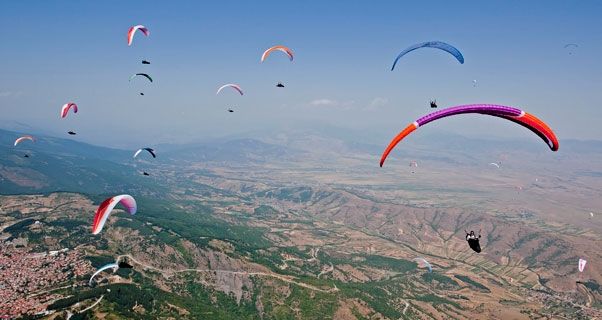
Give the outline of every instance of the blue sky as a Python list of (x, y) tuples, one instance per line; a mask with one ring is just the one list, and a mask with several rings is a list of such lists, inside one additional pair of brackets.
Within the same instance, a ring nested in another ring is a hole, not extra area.
[[(77, 139), (109, 146), (128, 146), (169, 142), (186, 142), (259, 130), (322, 125), (361, 130), (381, 130), (388, 137), (430, 110), (428, 100), (436, 97), (441, 107), (473, 103), (495, 103), (521, 107), (547, 121), (561, 138), (602, 139), (599, 91), (602, 87), (602, 68), (599, 57), (602, 47), (602, 1), (361, 1), (334, 2), (318, 1), (236, 1), (208, 3), (195, 1), (1, 1), (0, 8), (0, 107), (3, 111), (0, 126), (60, 135), (71, 129), (78, 132)], [(533, 134), (508, 122), (481, 116), (465, 116), (439, 121), (432, 130), (445, 130), (470, 135), (529, 137)], [(412, 52), (401, 60), (394, 72), (388, 71), (396, 54), (413, 43), (437, 39), (455, 45), (465, 56), (464, 66), (442, 51), (428, 49)], [(278, 44), (290, 46), (296, 55), (292, 64), (283, 55), (275, 54), (263, 64), (258, 61), (265, 48)], [(132, 47), (127, 47), (125, 35), (129, 26), (144, 23), (152, 33), (147, 39), (137, 34)], [(80, 104), (80, 113), (61, 120), (58, 115), (61, 105), (69, 100)], [(220, 85), (231, 82), (240, 84), (245, 92), (243, 98), (228, 91), (217, 97), (214, 92)], [(130, 74), (147, 71), (156, 81), (150, 85), (142, 81), (127, 82)], [(571, 55), (563, 46), (567, 43), (579, 44)], [(288, 86), (282, 90), (274, 86), (279, 80)], [(142, 58), (152, 61), (152, 65), (141, 65)], [(471, 85), (474, 78), (479, 82), (476, 88)], [(235, 114), (224, 111), (234, 106)]]

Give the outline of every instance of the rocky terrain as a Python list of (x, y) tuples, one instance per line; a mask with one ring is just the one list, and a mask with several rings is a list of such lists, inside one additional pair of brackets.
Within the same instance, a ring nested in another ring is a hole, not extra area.
[[(167, 160), (145, 164), (153, 174), (129, 192), (137, 199), (139, 209), (135, 217), (116, 210), (99, 236), (90, 234), (90, 224), (97, 204), (112, 193), (35, 192), (57, 182), (49, 178), (28, 186), (30, 195), (5, 195), (0, 197), (0, 235), (3, 247), (37, 257), (44, 253), (68, 249), (80, 264), (92, 266), (87, 274), (41, 285), (27, 295), (37, 296), (48, 318), (139, 318), (284, 319), (530, 319), (537, 318), (588, 319), (601, 317), (602, 300), (599, 244), (601, 240), (602, 222), (595, 208), (602, 208), (601, 191), (602, 152), (558, 157), (519, 148), (504, 151), (478, 150), (475, 156), (463, 151), (422, 149), (415, 155), (398, 154), (383, 168), (377, 168), (377, 157), (363, 147), (328, 138), (333, 152), (320, 148), (320, 139), (309, 136), (299, 142), (279, 135), (265, 142), (237, 141), (218, 151), (213, 147), (170, 152)], [(129, 262), (134, 268), (103, 272), (90, 287), (87, 281), (92, 270), (116, 260)], [(476, 254), (465, 244), (464, 231), (481, 229), (483, 253)], [(429, 260), (433, 273), (414, 261), (418, 256)], [(589, 260), (584, 273), (576, 271), (579, 257)], [(115, 161), (120, 171), (137, 170), (131, 164)], [(30, 276), (47, 277), (43, 268), (33, 269)], [(8, 278), (7, 268), (0, 268), (0, 283)], [(501, 161), (500, 169), (487, 165), (491, 161)], [(410, 161), (417, 161), (418, 167), (407, 166)], [(34, 307), (25, 314), (40, 313)], [(116, 189), (127, 187), (127, 179)]]

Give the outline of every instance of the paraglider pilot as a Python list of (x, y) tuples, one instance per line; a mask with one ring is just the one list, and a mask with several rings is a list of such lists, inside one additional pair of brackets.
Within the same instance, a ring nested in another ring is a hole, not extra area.
[(481, 239), (480, 229), (479, 232), (479, 236), (475, 235), (474, 231), (471, 230), (470, 233), (465, 230), (466, 235), (466, 239), (471, 249), (473, 249), (475, 252), (480, 253), (481, 252), (481, 248), (479, 242), (480, 237)]

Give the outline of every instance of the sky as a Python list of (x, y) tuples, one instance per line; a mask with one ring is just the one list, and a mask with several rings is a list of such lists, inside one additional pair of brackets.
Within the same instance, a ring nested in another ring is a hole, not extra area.
[[(193, 142), (256, 131), (321, 126), (380, 133), (391, 137), (417, 118), (432, 111), (427, 102), (435, 97), (440, 107), (477, 103), (488, 103), (516, 106), (538, 116), (552, 127), (560, 139), (602, 139), (599, 92), (602, 87), (602, 28), (601, 1), (345, 1), (181, 1), (0, 1), (0, 9), (0, 128), (63, 136), (70, 130), (77, 131), (76, 140), (114, 147)], [(539, 139), (526, 129), (496, 118), (466, 115), (439, 121), (429, 130), (444, 130), (458, 134)], [(432, 40), (446, 41), (456, 47), (464, 54), (465, 64), (459, 64), (450, 54), (434, 49), (417, 50), (405, 56), (391, 73), (390, 66), (398, 53), (412, 44)], [(296, 54), (293, 63), (277, 51), (263, 63), (259, 62), (263, 50), (278, 44), (289, 46)], [(131, 48), (126, 45), (126, 32), (130, 26), (143, 23), (150, 31), (149, 38), (137, 33)], [(81, 111), (60, 120), (59, 109), (65, 102), (77, 102)], [(216, 96), (217, 88), (226, 83), (239, 83), (245, 92), (243, 97), (230, 90)], [(149, 73), (155, 82), (151, 83), (141, 78), (130, 82), (129, 76), (138, 72)], [(567, 43), (579, 44), (577, 48), (565, 49)], [(276, 82), (284, 82), (286, 88), (275, 88)], [(141, 65), (143, 59), (151, 61), (151, 65)]]

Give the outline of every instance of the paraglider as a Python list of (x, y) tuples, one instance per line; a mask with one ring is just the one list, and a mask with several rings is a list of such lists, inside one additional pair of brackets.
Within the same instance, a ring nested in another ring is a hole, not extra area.
[(92, 286), (92, 282), (95, 277), (103, 271), (110, 269), (113, 269), (113, 273), (116, 272), (119, 267), (120, 266), (116, 263), (110, 263), (112, 264), (108, 264), (101, 267), (93, 274), (89, 280), (89, 286)]
[(436, 108), (438, 107), (436, 101), (437, 100), (431, 100), (430, 103), (430, 107), (432, 108)]
[(133, 158), (136, 158), (142, 151), (146, 151), (151, 154), (153, 158), (156, 158), (156, 154), (154, 153), (154, 149), (150, 148), (142, 148), (138, 150), (137, 150), (134, 155)]
[(594, 215), (593, 212), (589, 212), (590, 216), (590, 218), (593, 218)]
[(140, 92), (139, 94), (142, 96), (144, 96), (144, 93)]
[(499, 169), (500, 167), (501, 166), (497, 163), (493, 162), (489, 164), (496, 167)]
[(469, 113), (481, 114), (493, 116), (505, 119), (516, 123), (530, 130), (539, 136), (549, 147), (553, 151), (557, 151), (559, 147), (558, 141), (553, 131), (542, 121), (536, 117), (519, 109), (506, 106), (486, 104), (477, 104), (473, 105), (464, 105), (443, 109), (429, 114), (420, 118), (409, 125), (393, 138), (381, 156), (380, 165), (382, 167), (388, 155), (397, 144), (407, 136), (418, 128), (431, 122), (445, 117)]
[(416, 161), (411, 161), (409, 164), (410, 167), (418, 167), (418, 165)]
[(229, 109), (227, 110), (229, 113), (233, 113), (235, 111), (233, 109)]
[(273, 52), (276, 51), (280, 51), (284, 53), (288, 56), (290, 61), (293, 61), (294, 55), (293, 57), (293, 53), (291, 49), (285, 46), (279, 45), (270, 48), (265, 51), (264, 52), (261, 57), (261, 62), (264, 62), (267, 57)]
[(34, 137), (29, 135), (25, 135), (25, 136), (20, 137), (15, 140), (14, 145), (15, 146), (16, 146), (22, 142), (26, 140), (31, 140), (29, 141), (35, 142), (35, 141)]
[(242, 97), (243, 93), (243, 92), (240, 86), (236, 84), (226, 84), (222, 86), (217, 90), (216, 95), (217, 95), (225, 88), (230, 87), (237, 91)]
[(150, 64), (150, 62), (146, 60), (142, 60), (142, 64)]
[(137, 73), (133, 75), (129, 78), (129, 81), (132, 81), (135, 77), (140, 76), (142, 76), (146, 78), (151, 82), (153, 82), (153, 80), (148, 74), (144, 73)]
[(585, 259), (580, 258), (578, 262), (578, 268), (579, 272), (583, 272), (587, 262)]
[(24, 155), (25, 158), (29, 158), (30, 156), (27, 154)]
[(112, 211), (115, 206), (119, 203), (132, 215), (136, 214), (137, 209), (137, 205), (135, 200), (132, 196), (125, 194), (109, 198), (103, 201), (99, 206), (96, 212), (92, 226), (92, 234), (96, 235), (101, 232), (108, 217)]
[(143, 175), (145, 176), (149, 176), (150, 174), (145, 171), (143, 171)]
[(473, 87), (476, 87), (477, 85), (477, 80), (473, 80), (472, 83), (473, 81)]
[(67, 103), (62, 106), (60, 114), (61, 118), (65, 118), (70, 110), (72, 109), (74, 114), (78, 112), (78, 107), (75, 103), (71, 102), (68, 103)]
[(66, 132), (70, 135), (76, 135), (76, 133), (72, 131), (71, 131)]
[(451, 45), (440, 41), (430, 41), (416, 44), (409, 47), (403, 50), (395, 59), (391, 68), (391, 71), (393, 71), (397, 63), (401, 57), (408, 53), (417, 49), (424, 48), (434, 48), (442, 50), (447, 52), (454, 56), (462, 65), (464, 62), (463, 56), (460, 51)]
[(429, 272), (432, 272), (432, 267), (430, 263), (425, 259), (420, 257), (421, 258), (414, 258), (413, 260), (418, 262), (419, 266), (428, 268)]
[(278, 82), (276, 86), (277, 87), (282, 88), (286, 87), (280, 82)]
[(577, 44), (570, 43), (568, 44), (567, 44), (563, 47), (566, 49), (568, 48), (569, 55), (572, 55), (574, 51), (572, 50), (579, 47)]
[(466, 239), (471, 249), (476, 252), (479, 253), (481, 252), (481, 248), (479, 243), (479, 239), (481, 238), (480, 230), (478, 236), (475, 235), (474, 231), (471, 230), (470, 233), (465, 230), (466, 235)]
[(145, 36), (149, 36), (150, 32), (149, 31), (145, 26), (141, 25), (137, 25), (132, 27), (128, 30), (127, 36), (127, 40), (128, 46), (131, 46), (133, 39), (134, 36), (137, 30), (140, 30)]

